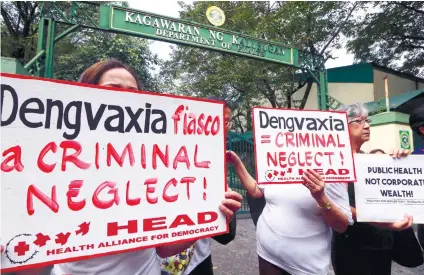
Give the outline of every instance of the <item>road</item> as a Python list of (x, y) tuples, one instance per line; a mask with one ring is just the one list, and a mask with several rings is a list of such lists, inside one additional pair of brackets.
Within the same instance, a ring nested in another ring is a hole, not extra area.
[[(258, 263), (256, 249), (255, 228), (251, 219), (242, 219), (237, 221), (237, 235), (235, 240), (229, 244), (225, 246), (213, 241), (212, 254), (215, 269), (214, 271), (214, 275), (258, 275)], [(420, 266), (421, 267), (411, 269), (402, 267), (394, 263), (392, 269), (392, 275), (424, 275), (424, 265)], [(335, 275), (331, 271), (329, 275)]]

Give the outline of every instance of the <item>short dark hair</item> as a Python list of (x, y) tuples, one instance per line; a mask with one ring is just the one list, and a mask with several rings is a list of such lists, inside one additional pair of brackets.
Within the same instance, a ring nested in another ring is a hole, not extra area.
[(115, 59), (105, 59), (107, 60), (100, 61), (92, 65), (83, 72), (77, 82), (89, 84), (98, 85), (100, 80), (104, 73), (112, 69), (121, 68), (126, 70), (133, 76), (137, 83), (138, 90), (142, 89), (140, 80), (139, 80), (135, 71), (128, 66)]
[(213, 97), (209, 97), (206, 99), (213, 100), (222, 102), (226, 105), (224, 106), (232, 110), (232, 104), (226, 100), (221, 98), (212, 96)]
[(420, 106), (412, 111), (409, 118), (409, 124), (413, 131), (423, 138), (424, 138), (424, 134), (419, 130), (420, 127), (424, 127), (424, 106)]
[(387, 154), (381, 149), (374, 149), (370, 151), (370, 154), (374, 154), (380, 152), (384, 154)]

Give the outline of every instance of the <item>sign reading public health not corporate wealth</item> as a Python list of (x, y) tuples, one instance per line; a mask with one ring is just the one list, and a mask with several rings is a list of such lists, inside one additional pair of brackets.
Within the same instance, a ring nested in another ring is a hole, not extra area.
[(395, 222), (403, 219), (405, 213), (413, 217), (415, 223), (424, 223), (424, 157), (420, 155), (412, 155), (402, 159), (395, 159), (386, 155), (376, 155), (356, 154), (355, 161), (358, 182), (354, 183), (355, 191), (357, 218), (358, 222)]
[(222, 103), (149, 93), (143, 93), (66, 84), (50, 81), (6, 74), (1, 74), (1, 148), (2, 152), (1, 175), (1, 242), (5, 249), (1, 257), (2, 272), (55, 262), (65, 262), (77, 258), (99, 256), (103, 254), (178, 242), (189, 239), (217, 235), (228, 231), (225, 216), (218, 210), (226, 191), (225, 163), (225, 141)]
[(203, 25), (183, 20), (163, 16), (127, 8), (108, 6), (102, 6), (100, 10), (100, 27), (116, 31), (163, 41), (205, 48), (222, 52), (227, 52), (238, 55), (283, 64), (298, 65), (298, 50), (291, 48), (278, 43), (268, 41), (258, 38), (252, 37), (210, 26)]
[(355, 171), (347, 123), (347, 117), (345, 113), (316, 111), (292, 110), (253, 107), (254, 120), (253, 124), (255, 143), (255, 154), (257, 182), (261, 184), (274, 183), (300, 183), (304, 181), (300, 178), (307, 169), (314, 170), (321, 174), (326, 182), (346, 182), (355, 181)]

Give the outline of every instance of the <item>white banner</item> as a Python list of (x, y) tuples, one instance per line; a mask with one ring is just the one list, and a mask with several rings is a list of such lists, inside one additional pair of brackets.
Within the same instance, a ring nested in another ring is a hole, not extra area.
[(303, 182), (301, 176), (305, 170), (312, 169), (322, 174), (326, 182), (344, 182), (355, 181), (355, 174), (346, 114), (338, 112), (333, 112), (277, 109), (254, 107), (253, 112), (254, 123), (253, 124), (255, 144), (256, 175), (258, 184), (274, 183), (296, 183)]
[(2, 272), (11, 271), (27, 266), (36, 266), (54, 262), (61, 262), (154, 246), (225, 233), (228, 229), (225, 217), (219, 210), (226, 188), (225, 161), (225, 141), (222, 103), (149, 93), (145, 93), (79, 86), (38, 79), (2, 74), (1, 79), (1, 148), (2, 152), (1, 177), (1, 240), (6, 250), (1, 259)]
[(355, 162), (358, 181), (355, 184), (355, 195), (357, 215), (358, 222), (395, 222), (403, 219), (405, 214), (413, 216), (415, 223), (424, 223), (424, 156), (416, 155), (412, 155), (402, 159), (394, 159), (387, 155), (355, 154)]

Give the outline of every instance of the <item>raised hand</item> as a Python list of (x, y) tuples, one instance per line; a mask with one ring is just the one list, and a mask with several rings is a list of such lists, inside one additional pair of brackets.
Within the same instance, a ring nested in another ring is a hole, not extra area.
[(397, 149), (393, 150), (388, 154), (394, 158), (399, 158), (397, 159), (407, 157), (410, 153), (410, 151), (408, 150), (400, 149)]
[(241, 161), (238, 155), (232, 151), (228, 150), (226, 152), (226, 160), (227, 162), (232, 164), (236, 166), (237, 165), (241, 163)]
[(315, 200), (320, 201), (325, 197), (325, 193), (324, 191), (325, 187), (325, 183), (320, 174), (312, 170), (309, 169), (303, 173), (305, 174), (301, 176), (304, 181), (303, 185), (308, 188), (311, 193), (312, 196)]
[(240, 194), (228, 188), (228, 189), (225, 195), (225, 199), (223, 200), (221, 205), (219, 207), (220, 211), (226, 216), (228, 222), (232, 220), (234, 213), (238, 211), (241, 207), (241, 202), (243, 198)]

